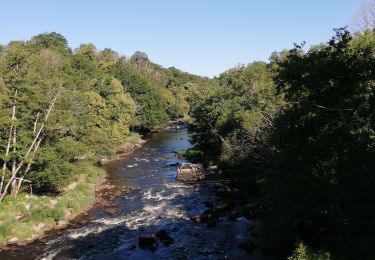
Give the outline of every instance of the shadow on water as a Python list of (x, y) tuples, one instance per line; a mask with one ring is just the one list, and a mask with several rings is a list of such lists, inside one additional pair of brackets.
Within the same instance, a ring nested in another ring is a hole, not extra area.
[[(189, 136), (186, 129), (182, 128), (178, 130), (167, 130), (154, 134), (150, 141), (147, 145), (124, 160), (113, 162), (106, 166), (106, 170), (110, 173), (110, 182), (120, 187), (125, 185), (139, 188), (131, 192), (121, 194), (114, 200), (115, 213), (111, 214), (105, 211), (101, 206), (95, 206), (84, 220), (85, 223), (77, 222), (67, 229), (29, 245), (12, 251), (0, 252), (0, 259), (161, 259), (274, 259), (275, 257), (263, 255), (256, 251), (252, 255), (237, 246), (249, 238), (249, 228), (253, 225), (252, 221), (240, 216), (233, 222), (224, 217), (219, 219), (216, 227), (208, 228), (205, 223), (196, 223), (191, 221), (191, 217), (201, 214), (205, 209), (204, 202), (215, 198), (214, 189), (220, 185), (220, 181), (212, 183), (186, 184), (175, 182), (175, 176), (178, 163), (185, 162), (175, 156), (175, 151), (190, 148)], [(159, 241), (155, 251), (140, 248), (138, 242), (139, 236), (152, 235), (161, 230), (165, 230), (173, 239), (173, 243), (166, 246)]]

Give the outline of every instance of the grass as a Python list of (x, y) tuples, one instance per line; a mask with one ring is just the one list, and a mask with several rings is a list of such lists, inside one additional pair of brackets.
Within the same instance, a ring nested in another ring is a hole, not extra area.
[[(94, 185), (97, 181), (104, 171), (88, 162), (80, 162), (74, 170), (81, 173), (82, 177), (78, 183), (74, 188), (63, 193), (56, 197), (44, 196), (30, 196), (26, 194), (20, 194), (15, 198), (8, 196), (0, 205), (0, 245), (5, 245), (9, 238), (16, 237), (20, 240), (24, 240), (33, 236), (31, 235), (39, 235), (44, 232), (35, 228), (35, 226), (42, 222), (45, 226), (45, 230), (49, 230), (53, 228), (59, 220), (67, 220), (69, 216), (66, 213), (70, 207), (72, 210), (73, 216), (75, 216), (88, 208), (95, 203), (95, 192)], [(57, 201), (57, 203), (52, 203), (52, 199)]]

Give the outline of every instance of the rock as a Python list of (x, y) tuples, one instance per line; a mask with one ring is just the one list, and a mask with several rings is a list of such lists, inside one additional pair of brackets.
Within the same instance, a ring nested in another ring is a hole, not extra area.
[(71, 208), (67, 208), (66, 210), (65, 208), (65, 213), (66, 219), (68, 219), (72, 218), (73, 214), (73, 209)]
[(212, 228), (217, 226), (216, 221), (215, 219), (209, 219), (207, 223), (207, 228)]
[(111, 208), (106, 208), (105, 211), (110, 214), (114, 214), (117, 213), (118, 209), (114, 207), (109, 207)]
[(56, 223), (61, 226), (63, 225), (67, 225), (68, 223), (68, 222), (64, 220), (60, 220)]
[(217, 216), (216, 212), (212, 211), (214, 210), (209, 209), (207, 210), (206, 211), (202, 213), (200, 217), (201, 217), (202, 222), (206, 222), (210, 220), (211, 219), (217, 218)]
[(167, 246), (173, 243), (174, 241), (172, 237), (164, 230), (162, 230), (164, 229), (160, 230), (156, 233), (156, 237), (163, 243), (163, 245)]
[(57, 230), (65, 228), (68, 224), (68, 222), (64, 220), (60, 220), (56, 223), (58, 224), (53, 228)]
[(54, 208), (55, 206), (58, 202), (58, 200), (56, 199), (52, 199), (49, 204), (49, 205), (50, 208)]
[(136, 245), (133, 244), (131, 245), (127, 248), (128, 250), (132, 250), (136, 249)]
[(231, 211), (234, 207), (235, 206), (228, 203), (223, 203), (215, 205), (213, 209), (216, 213), (220, 214), (225, 213)]
[(207, 167), (206, 171), (206, 175), (214, 175), (218, 173), (218, 166), (216, 165), (212, 166)]
[(7, 240), (7, 244), (10, 244), (8, 245), (13, 244), (14, 244), (18, 243), (19, 239), (17, 237), (13, 237)]
[(27, 241), (28, 240), (24, 240), (22, 241), (17, 242), (17, 245), (20, 246), (24, 246), (30, 243), (32, 243)]
[(236, 193), (232, 191), (229, 187), (223, 187), (219, 188), (216, 192), (221, 198), (226, 199), (235, 199), (236, 197)]
[(195, 223), (202, 223), (203, 222), (201, 216), (198, 215), (191, 218)]
[(214, 203), (210, 201), (205, 201), (202, 203), (206, 206), (205, 207), (209, 208), (213, 207)]
[(44, 223), (39, 223), (35, 225), (34, 224), (34, 229), (38, 232), (43, 231), (43, 230), (46, 226), (46, 224)]
[(153, 252), (157, 250), (156, 249), (157, 244), (156, 239), (152, 236), (149, 235), (139, 236), (139, 246), (144, 249), (147, 249)]
[(251, 225), (249, 228), (248, 226), (248, 231), (251, 231), (255, 229), (256, 227), (256, 225), (255, 224)]
[(250, 253), (251, 253), (258, 247), (250, 240), (247, 241), (242, 243), (238, 245), (238, 247)]
[(35, 234), (33, 234), (32, 237), (26, 239), (26, 241), (28, 244), (33, 242), (39, 238), (39, 236)]
[(205, 173), (202, 165), (200, 164), (184, 163), (179, 166), (179, 167), (177, 171), (176, 181), (189, 182), (193, 182), (200, 181), (204, 179), (205, 179)]
[(234, 222), (236, 222), (238, 217), (240, 217), (239, 213), (235, 211), (231, 212), (230, 212), (228, 216), (228, 220)]
[(257, 217), (259, 215), (257, 209), (252, 207), (247, 207), (242, 210), (241, 214), (248, 219), (253, 219)]

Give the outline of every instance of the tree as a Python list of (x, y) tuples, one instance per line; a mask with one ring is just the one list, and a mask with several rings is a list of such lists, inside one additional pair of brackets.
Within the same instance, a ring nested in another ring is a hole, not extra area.
[[(5, 153), (0, 182), (0, 204), (7, 194), (11, 185), (12, 185), (12, 194), (17, 195), (17, 194), (24, 179), (30, 170), (32, 162), (37, 151), (38, 150), (43, 139), (42, 133), (45, 127), (45, 125), (53, 109), (61, 90), (61, 86), (55, 95), (46, 111), (43, 113), (44, 117), (38, 125), (38, 123), (40, 114), (38, 114), (34, 122), (33, 135), (33, 139), (31, 144), (26, 151), (20, 158), (17, 158), (18, 154), (17, 147), (17, 126), (16, 122), (17, 118), (16, 116), (17, 106), (17, 90), (15, 91), (12, 109), (12, 117), (9, 132), (9, 137)], [(11, 161), (11, 166), (8, 168), (8, 160)], [(21, 172), (25, 165), (27, 167)], [(6, 176), (9, 171), (10, 175)]]
[(44, 33), (33, 37), (30, 42), (34, 44), (38, 45), (44, 48), (55, 47), (64, 49), (68, 48), (68, 43), (64, 36), (61, 35), (61, 34), (54, 32), (50, 32), (52, 33)]
[(361, 31), (370, 30), (375, 30), (375, 1), (373, 0), (369, 0), (363, 3), (362, 3), (361, 7), (355, 19), (355, 27)]
[(375, 180), (374, 174), (375, 170), (374, 158), (375, 154), (375, 106), (374, 67), (375, 35), (369, 31), (353, 35), (341, 29), (336, 31), (336, 35), (327, 44), (305, 51), (299, 46), (289, 52), (286, 59), (280, 62), (277, 78), (278, 89), (283, 92), (289, 105), (276, 119), (271, 141), (275, 147), (271, 162), (266, 168), (264, 187), (266, 197), (275, 217), (273, 219), (281, 229), (282, 233), (291, 235), (292, 239), (302, 240), (313, 248), (328, 249), (337, 259), (366, 259), (372, 256), (375, 241), (372, 235), (375, 228), (373, 217), (375, 209), (371, 202), (375, 196), (374, 190)]
[(97, 54), (98, 53), (96, 48), (93, 44), (89, 43), (87, 44), (81, 44), (77, 50), (76, 49), (76, 53), (81, 54), (87, 58), (91, 61), (92, 61), (96, 60)]
[(218, 157), (222, 166), (230, 167), (234, 178), (244, 178), (256, 180), (254, 172), (250, 173), (250, 169), (260, 167), (261, 163), (265, 159), (261, 151), (266, 149), (268, 136), (273, 126), (273, 119), (283, 104), (282, 97), (277, 95), (274, 83), (272, 77), (272, 71), (266, 63), (260, 62), (255, 62), (245, 66), (239, 66), (229, 70), (221, 75), (218, 79), (220, 85), (199, 93), (197, 97), (193, 98), (191, 102), (191, 114), (194, 119), (192, 129), (197, 133), (194, 138), (197, 147), (211, 154), (214, 158)]

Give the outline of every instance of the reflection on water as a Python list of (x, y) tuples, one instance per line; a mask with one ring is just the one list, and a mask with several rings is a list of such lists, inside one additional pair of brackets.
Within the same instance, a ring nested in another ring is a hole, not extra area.
[[(218, 222), (216, 228), (208, 228), (203, 224), (197, 224), (189, 219), (193, 216), (202, 213), (205, 209), (203, 202), (213, 198), (213, 184), (198, 184), (190, 185), (175, 182), (177, 163), (185, 162), (175, 157), (175, 151), (191, 147), (187, 130), (183, 128), (178, 130), (167, 130), (154, 134), (149, 143), (143, 148), (138, 150), (127, 159), (113, 162), (106, 166), (106, 170), (110, 173), (110, 181), (115, 185), (137, 187), (135, 191), (120, 195), (114, 203), (118, 210), (114, 215), (106, 212), (99, 206), (90, 210), (85, 223), (77, 223), (65, 230), (27, 246), (11, 251), (0, 252), (0, 259), (151, 259), (158, 258), (177, 259), (221, 259), (225, 258), (236, 259), (246, 259), (250, 256), (243, 251), (237, 248), (237, 244), (246, 239), (246, 229), (252, 222), (242, 217), (235, 222), (224, 219)], [(139, 249), (138, 244), (139, 235), (153, 234), (161, 229), (166, 230), (174, 240), (173, 244), (166, 246), (160, 244), (155, 252)]]

